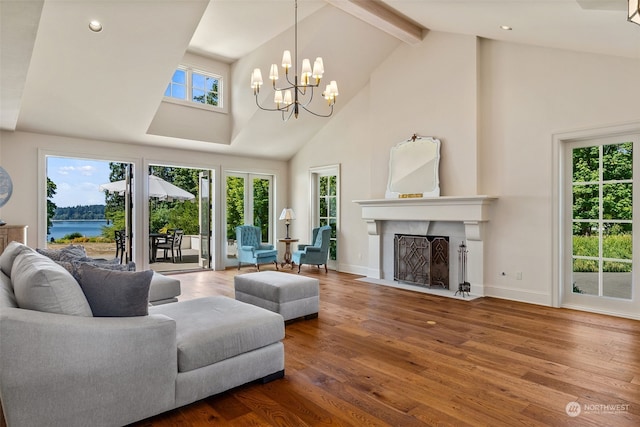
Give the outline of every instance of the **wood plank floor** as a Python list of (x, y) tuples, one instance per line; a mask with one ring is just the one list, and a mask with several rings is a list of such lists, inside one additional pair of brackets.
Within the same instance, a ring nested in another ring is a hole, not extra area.
[[(320, 279), (321, 310), (318, 319), (292, 322), (286, 326), (285, 351), (286, 378), (263, 385), (250, 384), (137, 423), (135, 427), (205, 426), (518, 426), (640, 426), (640, 322), (564, 309), (555, 309), (491, 298), (463, 301), (359, 282), (357, 276), (305, 267), (302, 274)], [(233, 297), (233, 278), (238, 270), (180, 274), (184, 299), (216, 294)], [(571, 418), (565, 410), (570, 402), (578, 402), (580, 414)], [(246, 267), (242, 272), (256, 271)]]

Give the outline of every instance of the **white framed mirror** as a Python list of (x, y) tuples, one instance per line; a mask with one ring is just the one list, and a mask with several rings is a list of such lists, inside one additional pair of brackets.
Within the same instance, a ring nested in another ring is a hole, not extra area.
[(430, 137), (422, 137), (414, 135), (409, 139), (399, 143), (391, 149), (390, 155), (388, 184), (385, 196), (387, 198), (433, 197), (440, 197), (439, 174), (440, 146), (440, 140)]

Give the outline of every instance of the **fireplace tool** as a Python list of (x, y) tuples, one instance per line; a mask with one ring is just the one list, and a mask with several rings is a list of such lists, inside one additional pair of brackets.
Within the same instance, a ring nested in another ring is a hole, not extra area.
[(457, 295), (459, 292), (464, 298), (465, 294), (469, 295), (470, 291), (470, 284), (467, 280), (467, 255), (468, 251), (464, 241), (459, 245), (458, 255), (459, 253), (459, 285), (457, 290), (454, 295)]

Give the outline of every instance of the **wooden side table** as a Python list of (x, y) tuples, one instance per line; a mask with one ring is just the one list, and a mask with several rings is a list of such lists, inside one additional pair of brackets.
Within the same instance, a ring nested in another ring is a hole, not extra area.
[(285, 265), (290, 265), (293, 270), (294, 265), (292, 261), (291, 244), (299, 241), (299, 239), (285, 238), (279, 239), (279, 241), (285, 243), (285, 249), (284, 262), (281, 263), (281, 267), (284, 268)]

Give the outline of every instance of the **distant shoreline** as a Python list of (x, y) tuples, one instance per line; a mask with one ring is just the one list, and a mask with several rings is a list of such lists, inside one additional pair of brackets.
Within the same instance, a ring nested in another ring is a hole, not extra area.
[(50, 221), (54, 222), (71, 221), (75, 222), (86, 221), (110, 221), (106, 218), (97, 218), (95, 219), (53, 219)]

